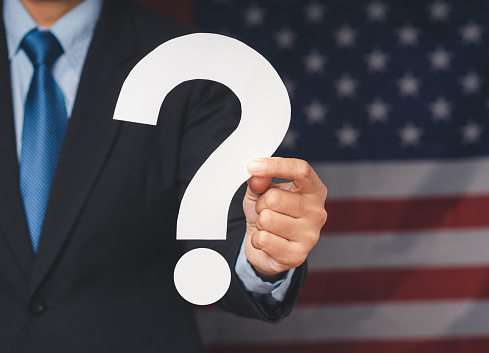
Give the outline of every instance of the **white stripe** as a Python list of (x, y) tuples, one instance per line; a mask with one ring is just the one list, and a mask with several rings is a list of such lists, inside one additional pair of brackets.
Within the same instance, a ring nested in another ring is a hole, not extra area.
[(379, 233), (373, 234), (369, 233), (340, 235), (328, 233), (322, 236), (309, 255), (309, 269), (314, 270), (388, 267), (451, 266), (466, 266), (489, 265), (489, 228), (475, 230), (471, 229), (433, 231), (427, 232), (385, 234)]
[(336, 163), (312, 163), (312, 166), (329, 189), (329, 199), (344, 198), (382, 198), (414, 196), (489, 193), (489, 158), (478, 158), (477, 159), (442, 161), (374, 162)]
[(274, 342), (320, 341), (354, 339), (422, 339), (464, 336), (489, 336), (489, 301), (476, 302), (472, 301), (446, 301), (444, 302), (414, 302), (399, 304), (389, 304), (325, 307), (301, 307), (294, 310), (289, 318), (277, 325), (272, 325), (254, 320), (238, 318), (230, 314), (215, 311), (198, 312), (198, 320), (204, 339), (207, 343)]

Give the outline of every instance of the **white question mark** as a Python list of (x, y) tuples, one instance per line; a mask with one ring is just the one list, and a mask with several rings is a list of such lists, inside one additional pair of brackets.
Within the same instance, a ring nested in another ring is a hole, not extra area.
[[(247, 162), (254, 158), (271, 156), (284, 138), (290, 122), (290, 103), (286, 88), (277, 73), (268, 61), (256, 51), (239, 41), (222, 35), (203, 33), (195, 33), (173, 39), (162, 44), (141, 60), (132, 70), (123, 84), (114, 113), (114, 119), (145, 124), (156, 125), (162, 103), (167, 94), (180, 83), (190, 80), (203, 79), (220, 82), (232, 90), (241, 102), (242, 114), (238, 127), (211, 155), (197, 172), (187, 188), (182, 200), (177, 221), (177, 240), (226, 240), (228, 210), (234, 193), (250, 176), (246, 168)], [(190, 251), (183, 255), (176, 265), (174, 275), (175, 286), (182, 297), (193, 304), (206, 305), (216, 302), (227, 292), (231, 278), (229, 267), (225, 259), (213, 249), (199, 248)]]

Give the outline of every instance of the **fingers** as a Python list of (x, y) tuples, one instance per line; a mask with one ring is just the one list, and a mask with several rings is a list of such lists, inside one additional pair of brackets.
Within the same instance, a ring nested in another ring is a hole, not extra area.
[[(248, 169), (252, 176), (248, 181), (248, 190), (243, 205), (247, 219), (247, 232), (249, 236), (246, 242), (246, 256), (259, 275), (270, 276), (300, 265), (305, 259), (308, 253), (318, 241), (321, 229), (325, 222), (327, 216), (324, 205), (327, 194), (327, 189), (307, 162), (296, 159), (270, 158), (260, 158), (249, 162)], [(271, 177), (291, 179), (291, 183), (271, 184)]]
[(248, 179), (248, 189), (247, 194), (249, 194), (248, 197), (254, 201), (256, 201), (260, 195), (264, 193), (270, 186), (272, 181), (272, 177), (252, 177)]
[[(307, 218), (294, 218), (265, 208), (258, 216), (255, 224), (258, 231), (265, 231), (273, 234), (278, 237), (286, 240), (290, 243), (300, 243), (304, 248), (311, 249), (316, 243), (318, 241), (320, 229), (316, 226), (317, 222), (312, 222)], [(326, 217), (326, 212), (324, 212), (324, 217)]]
[(324, 197), (326, 197), (326, 188), (312, 168), (308, 163), (302, 160), (276, 157), (269, 158), (261, 158), (252, 160), (248, 164), (248, 170), (253, 176), (262, 177), (273, 177), (291, 179), (298, 190), (294, 190), (300, 193), (324, 193)]
[(323, 225), (326, 222), (327, 216), (323, 200), (314, 200), (314, 202), (309, 198), (300, 194), (280, 189), (276, 187), (272, 187), (259, 197), (256, 203), (255, 208), (256, 213), (260, 214), (266, 209), (295, 218), (305, 218), (317, 224)]
[(259, 215), (256, 221), (256, 228), (260, 231), (264, 230), (279, 236), (290, 241), (294, 241), (296, 242), (302, 240), (301, 237), (304, 231), (304, 225), (302, 219), (298, 219), (279, 213), (272, 211), (268, 209), (264, 209)]
[(296, 218), (304, 216), (307, 211), (304, 196), (296, 193), (276, 188), (271, 188), (258, 198), (255, 208), (257, 214), (260, 214), (263, 210), (267, 209)]
[(291, 242), (286, 239), (264, 230), (254, 232), (251, 237), (251, 243), (254, 248), (262, 251), (268, 255), (274, 261), (275, 265), (274, 272), (281, 272), (288, 269), (300, 266), (305, 260), (307, 256), (307, 251), (302, 247), (300, 243)]

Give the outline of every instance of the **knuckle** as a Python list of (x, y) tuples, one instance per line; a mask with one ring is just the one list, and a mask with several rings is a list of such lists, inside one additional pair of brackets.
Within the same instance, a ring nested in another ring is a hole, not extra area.
[(280, 194), (278, 189), (272, 188), (267, 191), (264, 196), (264, 200), (267, 207), (271, 209), (275, 209), (280, 203)]
[(322, 226), (323, 225), (326, 223), (327, 217), (327, 213), (324, 207), (315, 207), (314, 209), (310, 210), (310, 214), (313, 220), (315, 221)]
[(265, 249), (268, 245), (270, 241), (270, 235), (268, 232), (260, 231), (261, 232), (256, 232), (253, 237), (254, 243), (254, 245), (260, 249)]
[(302, 160), (298, 160), (297, 171), (298, 178), (305, 179), (311, 176), (312, 169), (308, 163), (306, 161)]
[(327, 215), (328, 217), (327, 211), (323, 208), (319, 210), (318, 215), (318, 219), (321, 226), (325, 224), (327, 220)]
[(316, 245), (318, 241), (320, 236), (319, 232), (313, 232), (315, 233), (311, 233), (311, 235), (307, 238), (308, 240), (308, 248), (311, 249)]
[(261, 202), (260, 201), (259, 199), (258, 202), (255, 203), (255, 211), (258, 215), (260, 213), (263, 208), (263, 206)]
[(267, 229), (269, 229), (273, 223), (273, 211), (266, 209), (264, 209), (259, 215), (258, 219), (261, 226)]
[(328, 194), (328, 189), (324, 183), (322, 183), (321, 192), (322, 195), (324, 199), (326, 199)]
[(254, 231), (251, 238), (251, 243), (253, 247), (258, 249), (259, 247), (259, 243), (260, 231)]
[(322, 222), (322, 226), (324, 226), (326, 223), (328, 218), (328, 214), (326, 210), (324, 210), (323, 215), (321, 221)]

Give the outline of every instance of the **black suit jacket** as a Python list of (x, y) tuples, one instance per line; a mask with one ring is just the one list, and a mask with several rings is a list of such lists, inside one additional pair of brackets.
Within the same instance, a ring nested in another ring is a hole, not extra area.
[[(173, 285), (173, 271), (176, 262), (189, 242), (175, 240), (175, 227), (179, 201), (186, 186), (205, 159), (236, 128), (240, 115), (239, 101), (228, 89), (218, 84), (204, 81), (187, 82), (174, 89), (164, 101), (157, 127), (114, 121), (112, 116), (120, 88), (131, 68), (145, 55), (164, 41), (189, 32), (187, 27), (134, 5), (120, 1), (106, 1), (87, 57), (52, 188), (38, 253), (33, 255), (19, 189), (18, 164), (15, 145), (9, 65), (3, 22), (0, 37), (0, 353), (21, 353), (202, 352), (202, 347), (195, 321), (193, 307), (180, 298)], [(301, 269), (295, 273), (292, 287), (284, 303), (271, 308), (262, 305), (246, 292), (234, 273), (230, 290), (220, 302), (221, 307), (241, 315), (275, 321), (289, 314), (305, 272)], [(199, 245), (215, 248), (226, 257), (232, 269), (245, 231), (241, 202), (242, 194), (238, 193), (229, 213), (229, 229), (226, 241), (212, 241)]]

